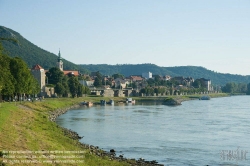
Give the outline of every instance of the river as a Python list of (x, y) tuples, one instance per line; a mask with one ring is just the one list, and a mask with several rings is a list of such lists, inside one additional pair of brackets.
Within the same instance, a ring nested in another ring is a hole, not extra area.
[(94, 145), (105, 150), (115, 149), (117, 155), (123, 154), (126, 158), (143, 158), (147, 160), (155, 160), (161, 164), (168, 165), (192, 165), (196, 166), (205, 165), (250, 165), (250, 96), (235, 96), (231, 97), (213, 98), (210, 100), (195, 100), (183, 102), (181, 106), (167, 106), (152, 102), (142, 103), (137, 102), (136, 105), (123, 104), (111, 106), (104, 106), (82, 107), (69, 111), (57, 118), (56, 122), (61, 126), (76, 131), (80, 136), (84, 136), (80, 141), (84, 143)]

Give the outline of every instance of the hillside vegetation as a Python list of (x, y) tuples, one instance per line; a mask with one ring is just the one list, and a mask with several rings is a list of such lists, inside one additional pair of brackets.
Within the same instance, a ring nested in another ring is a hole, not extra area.
[[(250, 83), (250, 75), (246, 76), (220, 73), (209, 70), (203, 67), (193, 66), (186, 66), (166, 67), (162, 67), (152, 64), (124, 64), (120, 65), (96, 64), (84, 64), (78, 65), (70, 62), (64, 59), (64, 70), (79, 70), (83, 73), (89, 73), (93, 71), (98, 71), (104, 75), (112, 75), (118, 73), (122, 74), (126, 76), (133, 75), (140, 75), (144, 72), (151, 72), (155, 75), (169, 75), (172, 77), (176, 76), (193, 77), (194, 79), (201, 78), (208, 78), (212, 80), (212, 85), (224, 85), (229, 82), (242, 83)], [(57, 59), (57, 55), (49, 52), (35, 45), (23, 37), (17, 32), (5, 27), (0, 26), (0, 38), (10, 39), (12, 40), (0, 40), (4, 48), (5, 53), (6, 53), (11, 57), (19, 57), (27, 63), (30, 68), (34, 65), (37, 64), (41, 65), (43, 68), (48, 69), (55, 67)]]
[(97, 64), (98, 65), (89, 64), (91, 65), (85, 64), (80, 65), (80, 66), (90, 71), (98, 71), (103, 74), (107, 75), (111, 75), (115, 73), (119, 73), (125, 75), (123, 76), (136, 75), (140, 75), (144, 72), (152, 72), (154, 76), (155, 75), (159, 75), (163, 76), (166, 75), (170, 75), (171, 77), (180, 76), (189, 77), (193, 77), (194, 79), (201, 78), (205, 78), (210, 79), (212, 80), (212, 84), (217, 85), (224, 85), (229, 82), (242, 83), (249, 83), (250, 81), (250, 76), (246, 76), (230, 74), (225, 74), (212, 71), (207, 69), (203, 67), (193, 66), (188, 66), (166, 67), (160, 67), (156, 65), (152, 64), (129, 64), (117, 65)]
[[(57, 61), (57, 55), (56, 55), (45, 50), (35, 45), (29, 41), (27, 40), (18, 33), (8, 28), (1, 26), (0, 27), (0, 38), (12, 39), (18, 42), (14, 42), (6, 40), (0, 40), (4, 48), (5, 53), (9, 55), (11, 57), (19, 57), (25, 61), (28, 65), (30, 68), (34, 65), (38, 64), (42, 66), (43, 68), (48, 69), (52, 67), (55, 67), (55, 65)], [(66, 60), (64, 60), (64, 68), (67, 69), (78, 69), (78, 65), (77, 65)]]

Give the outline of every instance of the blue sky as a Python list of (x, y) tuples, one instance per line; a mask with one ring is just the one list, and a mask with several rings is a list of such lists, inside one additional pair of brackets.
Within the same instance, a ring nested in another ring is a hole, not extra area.
[(208, 69), (223, 73), (250, 75), (250, 0), (71, 0), (38, 0), (0, 0), (0, 25), (10, 28), (18, 32), (24, 37), (36, 45), (50, 52), (57, 54), (60, 47), (62, 57), (76, 64), (132, 64), (151, 63), (161, 66), (202, 66)]

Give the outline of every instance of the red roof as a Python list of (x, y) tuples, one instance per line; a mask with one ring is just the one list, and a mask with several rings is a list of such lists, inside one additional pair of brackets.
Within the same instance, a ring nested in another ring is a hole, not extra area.
[(39, 65), (37, 64), (33, 66), (32, 69), (33, 70), (37, 70), (44, 69)]
[(79, 71), (69, 70), (65, 70), (63, 71), (64, 75), (72, 74), (76, 76), (80, 75), (79, 74)]
[(138, 76), (130, 76), (130, 78), (134, 81), (142, 81), (144, 79), (142, 77)]

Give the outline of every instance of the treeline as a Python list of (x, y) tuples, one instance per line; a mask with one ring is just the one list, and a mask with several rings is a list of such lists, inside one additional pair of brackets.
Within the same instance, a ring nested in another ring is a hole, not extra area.
[(80, 75), (79, 77), (72, 74), (64, 75), (64, 74), (60, 69), (56, 67), (52, 67), (46, 74), (48, 85), (46, 86), (50, 86), (54, 87), (55, 91), (55, 92), (58, 96), (59, 97), (68, 97), (70, 94), (72, 98), (73, 97), (80, 97), (84, 95), (82, 94), (90, 94), (90, 89), (87, 87), (82, 85), (79, 81), (84, 78), (82, 78)]
[(206, 69), (207, 68), (196, 66), (184, 66), (166, 67), (162, 67), (152, 64), (130, 64), (118, 65), (96, 64), (97, 65), (91, 64), (92, 65), (86, 64), (81, 64), (79, 66), (85, 69), (93, 72), (96, 71), (100, 71), (100, 72), (105, 74), (106, 75), (112, 75), (116, 73), (121, 73), (121, 74), (126, 76), (135, 75), (142, 75), (142, 73), (147, 72), (152, 72), (153, 75), (162, 75), (160, 76), (168, 75), (172, 77), (180, 76), (187, 77), (192, 77), (195, 79), (200, 78), (204, 78), (211, 79), (213, 85), (217, 85), (220, 86), (224, 85), (229, 82), (241, 83), (246, 83), (250, 82), (250, 76), (245, 76), (232, 74), (228, 74), (220, 73)]
[(231, 82), (229, 83), (228, 83), (224, 86), (221, 88), (222, 92), (227, 93), (245, 93), (249, 95), (250, 95), (250, 82), (249, 84), (241, 83), (237, 83)]
[[(2, 98), (8, 99), (13, 98), (20, 100), (20, 96), (21, 97), (25, 95), (37, 94), (40, 90), (37, 80), (34, 78), (29, 69), (26, 63), (20, 58), (16, 57), (12, 58), (7, 55), (3, 53), (3, 48), (0, 42), (0, 100), (2, 100)], [(0, 40), (4, 40), (3, 38)]]

